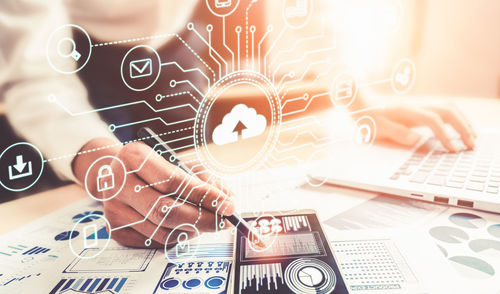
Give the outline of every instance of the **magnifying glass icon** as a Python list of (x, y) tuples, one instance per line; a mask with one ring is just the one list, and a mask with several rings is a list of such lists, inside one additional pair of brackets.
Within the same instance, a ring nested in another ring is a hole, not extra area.
[[(80, 59), (81, 55), (77, 50), (76, 52), (76, 45), (73, 39), (67, 37), (60, 39), (57, 45), (57, 52), (61, 57), (66, 58), (70, 57), (77, 61)], [(64, 49), (64, 45), (65, 41), (70, 43), (70, 47), (71, 49), (69, 53), (64, 53), (68, 51)]]

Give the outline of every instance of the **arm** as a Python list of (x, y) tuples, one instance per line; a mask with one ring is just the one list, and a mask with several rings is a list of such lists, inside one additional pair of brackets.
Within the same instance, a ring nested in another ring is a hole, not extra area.
[[(41, 4), (25, 3), (18, 0), (6, 0), (0, 12), (0, 19), (8, 19), (12, 21), (8, 24), (0, 23), (2, 34), (2, 45), (0, 53), (0, 74), (1, 96), (4, 100), (8, 118), (16, 132), (37, 146), (52, 165), (60, 177), (83, 183), (90, 166), (96, 160), (105, 155), (114, 155), (126, 164), (127, 171), (137, 169), (153, 150), (142, 143), (135, 143), (124, 146), (108, 131), (107, 126), (95, 113), (78, 116), (69, 114), (93, 110), (87, 99), (86, 91), (76, 76), (59, 74), (49, 67), (45, 54), (45, 47), (49, 34), (62, 24), (69, 23), (64, 10), (57, 2), (49, 2)], [(145, 247), (144, 241), (159, 227), (151, 245), (159, 248), (176, 225), (183, 223), (195, 224), (200, 231), (215, 231), (215, 208), (211, 204), (214, 199), (224, 203), (226, 216), (234, 212), (234, 203), (227, 198), (227, 191), (197, 179), (191, 179), (185, 184), (187, 193), (163, 198), (157, 203), (161, 196), (174, 193), (188, 175), (163, 159), (155, 156), (148, 159), (140, 170), (127, 176), (125, 186), (118, 196), (104, 203), (105, 216), (113, 227), (123, 226), (143, 220), (135, 225), (114, 231), (113, 238), (124, 245)], [(177, 196), (195, 202), (197, 206), (183, 205), (172, 207)], [(88, 187), (90, 192), (96, 194), (96, 180)], [(172, 208), (170, 215), (165, 219), (164, 205)], [(60, 105), (48, 101), (49, 95), (54, 95)], [(146, 186), (139, 193), (134, 190), (137, 185)], [(91, 171), (89, 177), (96, 178), (96, 171)], [(115, 167), (117, 163), (113, 162), (111, 166)], [(116, 191), (105, 191), (110, 194)]]
[(57, 2), (44, 4), (19, 1), (7, 1), (3, 5), (0, 18), (9, 20), (8, 25), (4, 22), (0, 23), (2, 34), (0, 77), (0, 93), (5, 105), (6, 115), (15, 131), (21, 136), (36, 145), (50, 162), (58, 175), (63, 179), (76, 180), (71, 169), (71, 163), (75, 155), (86, 142), (96, 137), (104, 137), (110, 140), (116, 140), (96, 114), (74, 117), (68, 113), (55, 103), (50, 103), (48, 99), (49, 95), (54, 95), (58, 101), (62, 105), (75, 112), (85, 111), (93, 108), (88, 102), (85, 89), (75, 74), (67, 75), (57, 73), (49, 66), (45, 54), (45, 48), (48, 37), (52, 31), (61, 25), (67, 23), (66, 14), (63, 8)]

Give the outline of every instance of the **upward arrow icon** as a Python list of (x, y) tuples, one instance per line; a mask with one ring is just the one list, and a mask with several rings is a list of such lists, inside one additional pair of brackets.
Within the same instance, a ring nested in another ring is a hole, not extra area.
[(23, 157), (22, 155), (18, 155), (17, 157), (16, 155), (16, 164), (12, 166), (20, 173), (22, 173), (27, 163), (23, 162)]
[(238, 122), (234, 129), (233, 128), (233, 133), (235, 133), (235, 131), (238, 135), (238, 137), (241, 137), (242, 135), (243, 130), (247, 129), (247, 127), (240, 121), (238, 121)]

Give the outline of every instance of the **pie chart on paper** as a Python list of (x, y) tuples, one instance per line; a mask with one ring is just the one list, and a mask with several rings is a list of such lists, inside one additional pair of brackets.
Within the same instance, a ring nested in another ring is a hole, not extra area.
[(310, 267), (305, 267), (298, 272), (298, 278), (300, 282), (306, 286), (313, 288), (321, 284), (325, 278), (322, 272), (318, 269), (314, 267), (308, 266)]

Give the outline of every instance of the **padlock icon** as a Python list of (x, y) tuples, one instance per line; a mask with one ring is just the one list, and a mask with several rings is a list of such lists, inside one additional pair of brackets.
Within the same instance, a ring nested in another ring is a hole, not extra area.
[(97, 191), (100, 192), (106, 191), (114, 188), (114, 183), (115, 185), (114, 178), (114, 174), (111, 168), (112, 167), (108, 165), (104, 165), (99, 169), (97, 179)]

